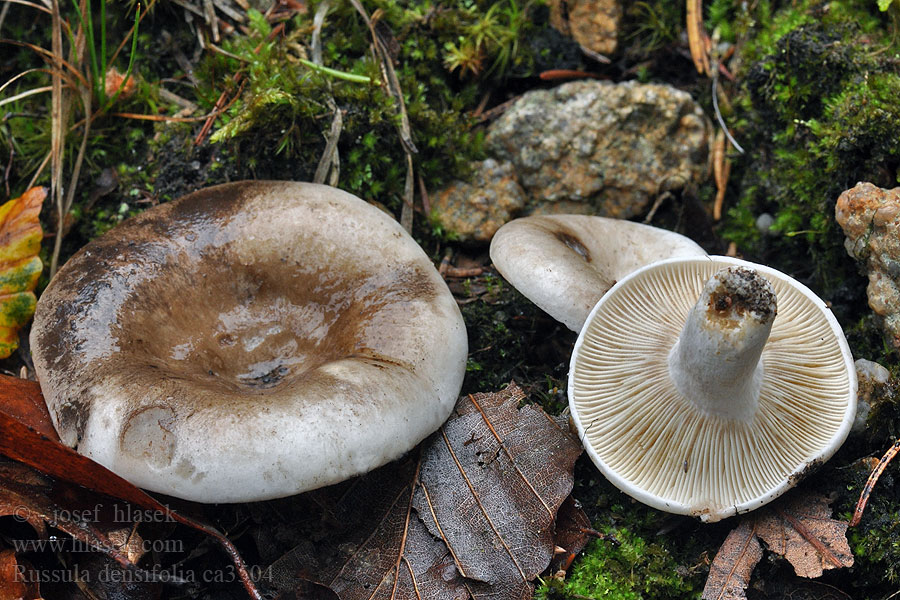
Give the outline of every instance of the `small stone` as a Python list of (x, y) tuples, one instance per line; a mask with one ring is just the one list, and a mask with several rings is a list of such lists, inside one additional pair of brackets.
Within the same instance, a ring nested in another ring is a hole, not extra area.
[(770, 228), (774, 225), (775, 221), (774, 217), (768, 213), (762, 213), (757, 218), (755, 224), (758, 231), (763, 235), (774, 235)]
[(859, 183), (853, 188), (842, 193), (836, 204), (835, 215), (846, 236), (844, 245), (849, 255), (866, 265), (869, 283), (867, 289), (869, 306), (882, 321), (883, 327), (895, 348), (900, 348), (900, 187), (889, 190), (880, 188), (870, 183)]
[(851, 434), (856, 435), (863, 433), (866, 427), (866, 421), (872, 409), (873, 404), (877, 404), (878, 399), (886, 397), (885, 392), (888, 388), (890, 376), (888, 369), (875, 362), (864, 359), (857, 359), (855, 363), (858, 384), (857, 407), (857, 414), (851, 429)]
[(455, 234), (460, 242), (488, 242), (501, 225), (510, 220), (525, 204), (524, 192), (517, 182), (513, 167), (510, 163), (488, 159), (474, 165), (474, 173), (471, 182), (457, 181), (437, 193), (433, 205), (432, 216), (444, 229)]
[(622, 16), (622, 9), (618, 0), (550, 0), (550, 16), (552, 26), (563, 34), (571, 36), (580, 45), (599, 54), (608, 55), (614, 53), (617, 47), (618, 29)]

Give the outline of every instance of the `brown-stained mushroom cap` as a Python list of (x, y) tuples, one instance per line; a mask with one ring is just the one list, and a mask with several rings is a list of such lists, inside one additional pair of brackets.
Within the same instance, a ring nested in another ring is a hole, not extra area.
[(705, 251), (689, 238), (667, 230), (623, 220), (583, 215), (539, 215), (516, 219), (502, 226), (493, 237), (490, 249), (491, 258), (497, 269), (510, 284), (555, 319), (576, 332), (580, 330), (592, 308), (616, 281), (642, 266), (662, 259), (686, 256), (705, 256)]
[(144, 212), (84, 247), (59, 271), (39, 301), (31, 336), (35, 367), (56, 428), (64, 442), (143, 488), (195, 501), (232, 502), (274, 498), (324, 486), (370, 470), (402, 455), (439, 426), (452, 410), (463, 379), (467, 350), (465, 327), (455, 301), (425, 253), (387, 214), (347, 193), (326, 186), (288, 182), (241, 182), (208, 188)]

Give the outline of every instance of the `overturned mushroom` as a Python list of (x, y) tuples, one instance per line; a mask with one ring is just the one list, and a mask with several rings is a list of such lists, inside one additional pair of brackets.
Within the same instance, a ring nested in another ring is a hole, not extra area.
[(154, 491), (202, 502), (250, 501), (284, 496), (326, 485), (366, 472), (400, 456), (437, 428), (451, 412), (463, 379), (467, 349), (465, 328), (454, 299), (424, 252), (388, 215), (349, 194), (325, 186), (286, 182), (243, 182), (209, 188), (149, 210), (84, 247), (58, 273), (40, 299), (31, 336), (35, 368), (61, 440), (138, 485)]
[(825, 303), (799, 282), (773, 269), (725, 257), (697, 257), (667, 260), (644, 267), (617, 283), (596, 305), (578, 339), (572, 359), (568, 389), (573, 419), (591, 460), (619, 489), (658, 509), (714, 521), (761, 506), (791, 488), (802, 475), (831, 456), (845, 440), (856, 413), (856, 379), (853, 361), (841, 329)]
[(499, 229), (492, 239), (490, 253), (493, 263), (506, 280), (539, 307), (577, 333), (596, 302), (618, 280), (641, 266), (666, 258), (686, 256), (704, 256), (706, 252), (690, 239), (676, 233), (650, 226), (616, 219), (581, 215), (543, 215), (520, 218), (508, 223)]

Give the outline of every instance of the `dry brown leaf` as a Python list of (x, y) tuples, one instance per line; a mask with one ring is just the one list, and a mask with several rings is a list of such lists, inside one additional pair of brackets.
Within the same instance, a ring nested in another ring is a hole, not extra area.
[(574, 463), (582, 449), (563, 423), (534, 406), (517, 407), (525, 394), (514, 384), (497, 394), (479, 394), (461, 399), (452, 418), (423, 446), (420, 455), (388, 466), (347, 484), (312, 493), (331, 528), (324, 539), (298, 546), (271, 565), (274, 578), (284, 598), (293, 597), (304, 579), (328, 587), (342, 599), (423, 598), (434, 600), (490, 597), (495, 600), (530, 598), (533, 590), (532, 580), (548, 566), (557, 544), (554, 535), (557, 511), (572, 489)]
[(798, 576), (812, 578), (821, 577), (823, 570), (852, 566), (854, 561), (846, 536), (848, 522), (831, 519), (831, 510), (826, 499), (818, 496), (804, 494), (792, 496), (766, 514), (757, 524), (757, 534), (766, 544), (769, 550), (786, 558), (793, 566)]
[(510, 593), (530, 596), (532, 580), (546, 568), (552, 558), (555, 545), (553, 537), (556, 512), (573, 487), (572, 469), (582, 449), (562, 424), (555, 421), (533, 404), (517, 409), (524, 395), (520, 388), (511, 385), (506, 391), (496, 394), (478, 394), (461, 400), (454, 415), (441, 430), (423, 456), (419, 488), (414, 499), (414, 506), (432, 534), (443, 539), (453, 554), (458, 569), (464, 577), (492, 586), (510, 585)]
[(762, 556), (762, 548), (755, 531), (755, 520), (745, 518), (729, 534), (723, 543), (710, 567), (710, 572), (702, 596), (702, 600), (742, 600), (746, 599), (745, 590), (749, 584), (751, 574)]
[(742, 517), (740, 523), (728, 536), (713, 561), (702, 596), (702, 600), (744, 600), (746, 588), (753, 570), (762, 556), (761, 539), (772, 552), (785, 557), (793, 566), (797, 575), (809, 578), (819, 577), (825, 569), (853, 566), (853, 558), (846, 536), (848, 523), (830, 518), (831, 511), (825, 498), (808, 493), (794, 494), (759, 512)]
[(564, 502), (557, 515), (555, 536), (556, 554), (551, 564), (550, 572), (555, 574), (564, 573), (568, 570), (576, 556), (582, 552), (592, 538), (598, 537), (605, 538), (606, 536), (594, 530), (588, 517), (577, 501), (571, 496)]

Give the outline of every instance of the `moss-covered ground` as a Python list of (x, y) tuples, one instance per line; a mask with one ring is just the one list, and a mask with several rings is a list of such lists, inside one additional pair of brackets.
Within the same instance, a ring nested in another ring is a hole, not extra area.
[[(553, 84), (537, 77), (546, 69), (584, 69), (615, 80), (662, 81), (690, 91), (714, 120), (710, 79), (697, 75), (686, 49), (684, 3), (658, 0), (625, 3), (619, 49), (608, 66), (592, 61), (548, 25), (548, 6), (539, 0), (372, 0), (364, 3), (391, 62), (403, 100), (413, 154), (414, 180), (407, 182), (403, 115), (384, 85), (384, 69), (372, 47), (372, 32), (349, 2), (333, 2), (320, 32), (323, 70), (311, 67), (317, 0), (277, 18), (250, 10), (235, 32), (201, 49), (197, 29), (211, 35), (195, 14), (191, 24), (175, 2), (151, 3), (133, 40), (134, 3), (107, 4), (106, 53), (125, 41), (114, 63), (121, 72), (127, 70), (134, 40), (136, 92), (107, 105), (98, 90), (89, 115), (75, 93), (62, 158), (64, 185), (74, 191), (74, 203), (63, 223), (62, 259), (132, 214), (206, 185), (247, 178), (312, 180), (331, 135), (335, 106), (342, 110), (342, 128), (334, 143), (341, 163), (335, 184), (400, 216), (408, 182), (414, 187), (416, 212), (413, 234), (437, 264), (449, 251), (487, 266), (486, 249), (458, 245), (451, 233), (431, 226), (420, 189), (433, 190), (467, 172), (469, 162), (483, 157), (484, 126), (477, 114), (529, 89)], [(718, 79), (721, 116), (745, 151), (728, 148), (732, 167), (723, 221), (709, 219), (715, 187), (712, 181), (663, 204), (653, 222), (695, 237), (709, 252), (721, 253), (732, 242), (742, 256), (789, 272), (829, 301), (846, 332), (855, 356), (881, 361), (897, 378), (900, 364), (866, 305), (864, 275), (842, 247), (843, 237), (832, 216), (837, 195), (860, 180), (895, 188), (900, 175), (900, 1), (708, 0), (704, 8), (705, 26), (729, 56)], [(648, 509), (614, 489), (584, 458), (577, 465), (575, 490), (595, 528), (609, 537), (592, 541), (564, 579), (545, 577), (537, 589), (540, 598), (699, 598), (710, 562), (732, 524), (707, 525)], [(497, 389), (513, 378), (552, 413), (564, 411), (568, 360), (575, 335), (545, 315), (488, 268), (485, 274), (449, 279), (471, 334), (465, 393)], [(50, 84), (43, 60), (31, 47), (1, 43), (0, 85), (25, 72), (0, 93), (0, 202), (21, 194), (31, 182), (50, 184), (50, 168), (39, 169), (51, 147), (50, 95), (12, 96)], [(854, 568), (824, 578), (854, 598), (888, 598), (900, 585), (900, 478), (892, 465), (874, 490), (865, 520), (849, 534), (856, 561)], [(833, 496), (836, 513), (848, 518), (868, 472), (865, 457), (878, 456), (900, 436), (900, 406), (894, 393), (885, 392), (864, 435), (852, 438), (824, 470), (803, 484)], [(51, 48), (49, 20), (25, 4), (0, 2), (6, 13), (0, 37)], [(755, 597), (822, 596), (774, 558), (758, 566)], [(77, 91), (91, 71), (89, 55), (68, 57), (73, 67), (67, 80)], [(92, 118), (79, 177), (69, 181), (82, 141), (85, 117)], [(54, 206), (48, 200), (41, 218), (47, 232), (59, 232)], [(29, 362), (24, 349), (0, 365), (13, 374)], [(60, 3), (64, 19), (77, 28), (75, 3)], [(88, 45), (100, 50), (99, 25)], [(757, 225), (762, 214), (773, 217), (769, 228)], [(218, 115), (205, 130), (207, 114)], [(42, 253), (49, 259), (50, 238)]]

